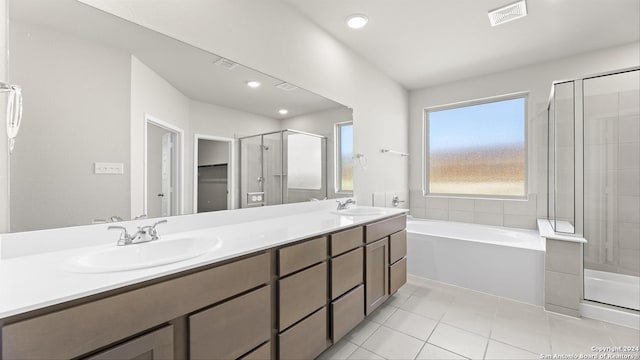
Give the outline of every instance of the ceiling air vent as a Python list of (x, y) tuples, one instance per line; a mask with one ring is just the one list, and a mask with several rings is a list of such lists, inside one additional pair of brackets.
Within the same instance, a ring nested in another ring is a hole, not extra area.
[(521, 18), (527, 15), (527, 9), (525, 0), (519, 1), (491, 11), (488, 14), (489, 19), (492, 26), (496, 26), (502, 24)]
[(282, 83), (275, 86), (281, 90), (288, 91), (292, 91), (297, 89), (297, 87), (289, 83), (285, 82)]
[(224, 58), (220, 58), (220, 59), (214, 62), (214, 64), (218, 65), (230, 70), (238, 66), (238, 64), (230, 60)]

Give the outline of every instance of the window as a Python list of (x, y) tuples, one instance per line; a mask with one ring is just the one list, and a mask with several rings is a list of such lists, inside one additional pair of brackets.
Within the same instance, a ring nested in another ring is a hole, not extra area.
[(525, 132), (527, 97), (521, 94), (502, 98), (467, 103), (462, 105), (444, 106), (425, 110), (425, 186), (425, 193), (437, 195), (460, 195), (506, 197), (524, 197), (526, 192), (526, 139)]
[(287, 137), (287, 150), (288, 188), (293, 189), (318, 190), (322, 189), (322, 167), (323, 162), (322, 155), (323, 151), (322, 138), (303, 134), (289, 134)]
[(335, 179), (335, 188), (336, 192), (349, 193), (353, 192), (353, 122), (336, 123), (335, 134)]

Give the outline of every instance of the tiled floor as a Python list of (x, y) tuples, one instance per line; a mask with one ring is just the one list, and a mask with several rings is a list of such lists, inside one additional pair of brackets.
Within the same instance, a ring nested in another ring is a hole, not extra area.
[[(592, 347), (615, 346), (640, 346), (640, 331), (585, 318), (577, 319), (546, 312), (542, 308), (431, 281), (413, 278), (381, 307), (340, 341), (321, 355), (319, 359), (538, 359), (546, 358), (552, 359), (554, 354), (573, 356), (577, 359), (592, 355), (596, 359), (604, 353), (592, 351)], [(638, 352), (618, 352), (611, 353), (621, 359), (640, 359)]]

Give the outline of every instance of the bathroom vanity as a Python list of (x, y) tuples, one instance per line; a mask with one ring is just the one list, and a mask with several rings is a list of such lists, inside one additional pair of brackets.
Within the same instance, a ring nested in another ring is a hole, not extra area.
[[(308, 212), (290, 216), (200, 230), (200, 237), (208, 234), (218, 236), (224, 245), (201, 260), (187, 260), (187, 264), (159, 266), (155, 278), (152, 269), (111, 273), (66, 273), (60, 284), (41, 284), (41, 291), (76, 280), (84, 284), (94, 281), (94, 292), (87, 284), (76, 298), (62, 299), (57, 303), (11, 314), (5, 308), (2, 323), (2, 359), (27, 358), (154, 359), (310, 359), (317, 356), (351, 330), (406, 282), (406, 218), (402, 209), (385, 209), (380, 215), (348, 216), (330, 214), (325, 210)], [(124, 286), (115, 286), (103, 292), (106, 283), (119, 277), (128, 277)], [(3, 271), (13, 264), (4, 260), (0, 265)], [(235, 253), (224, 246), (235, 241)], [(284, 222), (298, 224), (299, 230), (294, 226), (284, 227)], [(252, 233), (250, 228), (260, 225), (261, 231)], [(136, 281), (136, 273), (144, 274)], [(38, 254), (33, 260), (48, 254)]]

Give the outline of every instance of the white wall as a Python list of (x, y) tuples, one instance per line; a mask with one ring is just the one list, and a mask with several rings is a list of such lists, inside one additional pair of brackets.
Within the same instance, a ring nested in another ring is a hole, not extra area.
[[(610, 48), (485, 76), (473, 78), (423, 89), (412, 91), (410, 95), (409, 107), (410, 111), (409, 137), (411, 155), (410, 160), (410, 207), (412, 215), (420, 217), (526, 228), (535, 228), (535, 218), (546, 216), (546, 109), (551, 83), (556, 80), (577, 78), (596, 73), (640, 65), (640, 47), (638, 43)], [(528, 126), (528, 189), (529, 199), (524, 201), (476, 200), (441, 197), (422, 197), (422, 160), (423, 108), (517, 92), (529, 91)]]
[(354, 114), (355, 151), (366, 155), (368, 159), (368, 168), (355, 168), (356, 195), (361, 204), (371, 204), (371, 194), (376, 191), (408, 189), (408, 164), (406, 159), (385, 157), (380, 152), (380, 147), (406, 152), (408, 147), (407, 92), (399, 85), (290, 7), (276, 0), (191, 0), (186, 7), (183, 1), (150, 2), (145, 0), (78, 0), (175, 38), (279, 78), (353, 108)]
[(156, 73), (132, 55), (131, 60), (131, 113), (130, 117), (131, 147), (131, 216), (135, 217), (144, 214), (143, 202), (144, 196), (144, 146), (145, 113), (159, 120), (170, 124), (184, 131), (183, 176), (182, 209), (190, 211), (192, 207), (192, 173), (189, 169), (193, 163), (193, 140), (189, 132), (190, 123), (189, 114), (189, 99)]
[[(0, 129), (0, 234), (9, 231), (9, 226), (9, 161), (8, 146), (5, 132)], [(7, 30), (6, 26), (0, 26), (0, 81), (7, 82)], [(7, 14), (7, 0), (0, 0), (0, 18), (3, 24), (6, 24)], [(0, 106), (0, 114), (6, 114), (6, 105), (4, 101), (7, 95), (0, 95), (2, 103)], [(3, 124), (6, 120), (4, 116), (0, 116)]]
[(201, 139), (198, 143), (198, 166), (206, 165), (227, 164), (229, 161), (229, 144), (225, 142), (206, 140)]
[[(11, 231), (33, 230), (91, 223), (94, 218), (105, 219), (115, 215), (125, 218), (129, 217), (129, 133), (128, 116), (129, 112), (130, 56), (124, 52), (90, 42), (47, 27), (13, 20), (10, 25), (11, 35), (11, 81), (23, 87), (24, 102), (23, 119), (11, 160)], [(95, 162), (123, 163), (126, 175), (95, 175), (93, 166)]]

